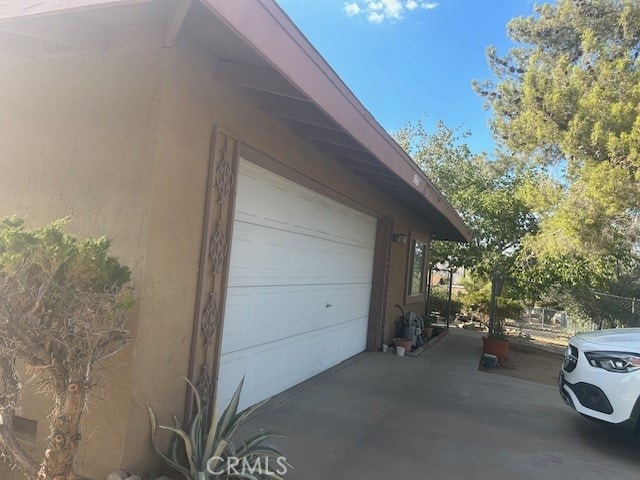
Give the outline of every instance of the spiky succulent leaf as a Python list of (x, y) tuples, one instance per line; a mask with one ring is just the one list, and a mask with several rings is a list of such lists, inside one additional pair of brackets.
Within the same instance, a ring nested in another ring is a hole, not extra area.
[(249, 454), (252, 448), (258, 446), (268, 439), (275, 437), (284, 437), (284, 435), (271, 431), (265, 431), (257, 434), (244, 442), (242, 446), (238, 450), (238, 456)]
[(234, 415), (233, 420), (229, 424), (226, 429), (222, 434), (223, 437), (228, 438), (232, 436), (239, 427), (247, 421), (248, 417), (252, 415), (255, 411), (261, 407), (270, 400), (268, 398), (248, 408), (241, 412)]
[(193, 476), (198, 470), (194, 462), (193, 458), (193, 446), (190, 438), (184, 431), (168, 426), (160, 425), (159, 428), (167, 430), (172, 432), (179, 436), (183, 441), (190, 472)]
[(240, 399), (241, 392), (244, 382), (244, 378), (243, 378), (233, 394), (231, 401), (225, 410), (221, 418), (220, 419), (218, 428), (220, 436), (224, 438), (228, 438), (232, 435), (227, 435), (227, 430), (232, 423), (232, 421), (236, 415)]
[[(284, 480), (281, 476), (259, 466), (235, 473), (219, 475), (212, 474), (211, 471), (217, 471), (229, 464), (230, 458), (254, 460), (282, 456), (278, 450), (263, 444), (264, 441), (277, 436), (284, 436), (272, 431), (262, 431), (237, 447), (231, 437), (256, 409), (260, 408), (267, 400), (238, 413), (238, 409), (243, 382), (239, 384), (222, 416), (217, 419), (217, 410), (214, 410), (213, 418), (209, 421), (207, 413), (202, 407), (201, 398), (195, 386), (186, 379), (195, 396), (196, 411), (190, 424), (188, 433), (182, 429), (177, 418), (173, 417), (174, 427), (158, 426), (151, 410), (153, 446), (164, 461), (190, 480), (207, 480), (211, 479), (228, 480), (235, 479), (258, 480)], [(169, 450), (170, 459), (160, 451), (155, 442), (155, 433), (158, 427), (174, 433)], [(285, 465), (290, 466), (285, 458)], [(190, 469), (185, 468), (187, 462)]]
[(217, 418), (217, 405), (214, 409), (214, 415), (212, 421), (211, 421), (209, 430), (205, 444), (205, 449), (201, 461), (201, 469), (204, 470), (208, 461), (208, 459), (212, 457), (214, 447), (217, 442), (218, 425)]
[(161, 450), (157, 444), (155, 439), (158, 426), (155, 415), (152, 409), (147, 402), (147, 407), (151, 425), (151, 434), (152, 444), (156, 452), (164, 461), (183, 475), (187, 480), (191, 480), (191, 476), (189, 470), (188, 470), (175, 461), (166, 456)]
[(189, 427), (189, 436), (193, 445), (193, 449), (195, 456), (194, 460), (199, 466), (201, 459), (199, 456), (203, 451), (203, 435), (202, 431), (203, 427), (206, 423), (206, 414), (202, 408), (202, 401), (196, 386), (187, 378), (183, 377), (191, 389), (194, 395), (196, 404), (196, 412)]

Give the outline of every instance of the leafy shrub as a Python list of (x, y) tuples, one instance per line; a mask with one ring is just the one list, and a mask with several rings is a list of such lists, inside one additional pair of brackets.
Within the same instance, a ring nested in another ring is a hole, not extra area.
[[(127, 343), (129, 336), (124, 327), (126, 310), (134, 304), (126, 286), (130, 278), (130, 270), (108, 254), (110, 243), (106, 238), (88, 239), (80, 242), (73, 236), (64, 232), (65, 220), (59, 220), (39, 229), (27, 230), (22, 219), (10, 217), (0, 220), (0, 372), (3, 390), (0, 394), (0, 408), (3, 412), (4, 428), (0, 429), (0, 450), (11, 462), (18, 465), (29, 478), (69, 480), (81, 478), (75, 474), (76, 455), (81, 437), (81, 416), (86, 407), (89, 391), (99, 382), (94, 369), (101, 361), (119, 352)], [(29, 456), (14, 439), (13, 415), (20, 384), (14, 367), (16, 359), (20, 359), (28, 365), (44, 391), (53, 393), (49, 443), (41, 464)]]

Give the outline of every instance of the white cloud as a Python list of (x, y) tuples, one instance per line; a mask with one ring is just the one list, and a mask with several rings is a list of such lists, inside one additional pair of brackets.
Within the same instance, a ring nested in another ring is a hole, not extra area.
[(369, 12), (368, 17), (367, 17), (369, 22), (376, 24), (382, 23), (385, 19), (385, 18), (384, 14), (373, 11)]
[(440, 3), (427, 1), (413, 0), (353, 0), (344, 3), (343, 10), (347, 16), (354, 16), (364, 12), (368, 21), (375, 24), (379, 24), (385, 21), (397, 22), (403, 20), (406, 14), (420, 9), (425, 10), (431, 10), (438, 7)]
[(400, 0), (381, 0), (384, 5), (384, 11), (387, 18), (397, 19), (401, 19), (404, 8)]
[(419, 6), (418, 2), (414, 0), (411, 0), (406, 2), (405, 6), (407, 10), (414, 10), (419, 7)]
[(361, 10), (358, 4), (354, 2), (350, 3), (345, 3), (343, 9), (347, 16), (353, 16), (359, 14)]

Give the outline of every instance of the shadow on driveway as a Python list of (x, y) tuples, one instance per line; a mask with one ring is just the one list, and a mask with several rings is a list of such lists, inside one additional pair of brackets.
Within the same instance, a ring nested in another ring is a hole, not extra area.
[(482, 348), (479, 333), (453, 329), (448, 336), (420, 357), (412, 358), (379, 353), (363, 354), (272, 399), (263, 411), (243, 428), (245, 436), (258, 428), (271, 429), (286, 434), (286, 438), (277, 440), (277, 446), (296, 468), (285, 476), (289, 480), (453, 479), (519, 479), (636, 480), (640, 478), (640, 446), (585, 419), (564, 405), (555, 387), (476, 371)]

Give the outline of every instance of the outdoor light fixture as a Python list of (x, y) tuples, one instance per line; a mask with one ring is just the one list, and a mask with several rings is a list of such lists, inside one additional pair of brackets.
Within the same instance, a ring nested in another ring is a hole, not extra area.
[(406, 244), (407, 240), (407, 236), (405, 234), (399, 233), (393, 234), (393, 242), (400, 244)]

